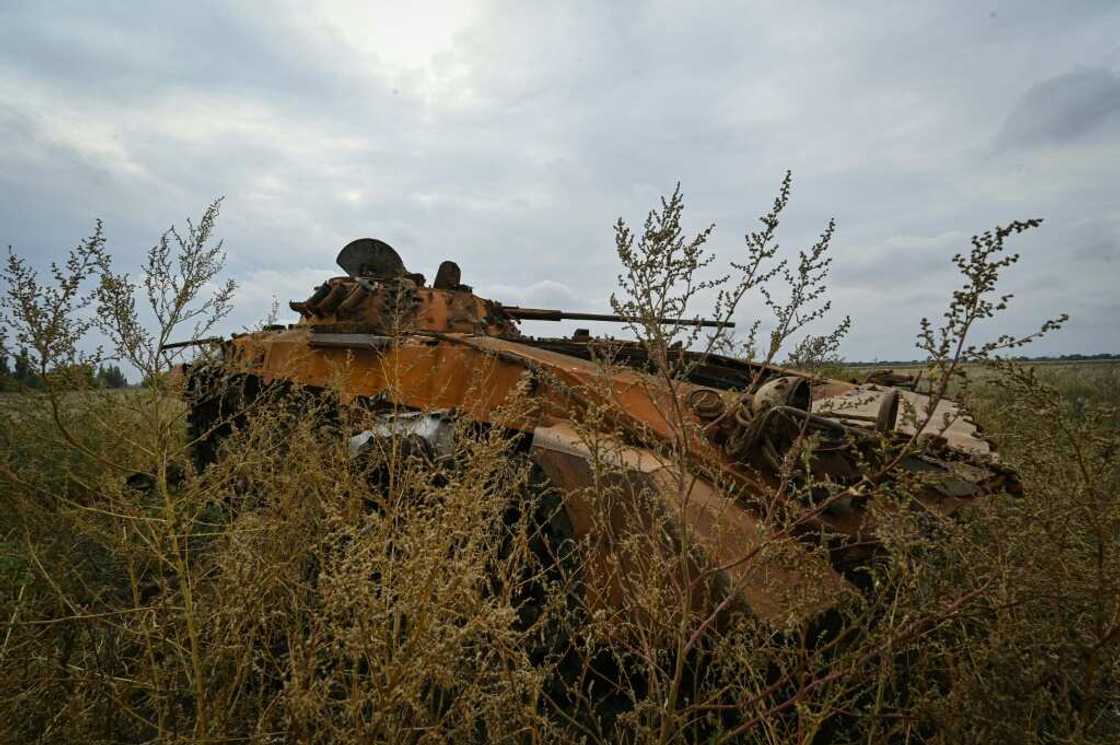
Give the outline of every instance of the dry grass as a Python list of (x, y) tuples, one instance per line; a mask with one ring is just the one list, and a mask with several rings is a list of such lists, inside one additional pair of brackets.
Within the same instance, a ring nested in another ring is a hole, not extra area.
[[(879, 592), (847, 609), (840, 626), (858, 633), (837, 650), (780, 641), (746, 617), (709, 638), (693, 662), (676, 712), (667, 712), (659, 689), (671, 681), (677, 597), (667, 594), (644, 596), (649, 623), (621, 634), (619, 625), (575, 614), (564, 574), (544, 573), (527, 548), (533, 529), (529, 465), (512, 454), (506, 436), (461, 433), (461, 456), (437, 469), (389, 451), (357, 463), (316, 412), (262, 405), (207, 473), (170, 484), (166, 494), (133, 491), (98, 461), (127, 462), (129, 455), (107, 432), (143, 425), (120, 396), (68, 397), (73, 417), (106, 425), (86, 428), (88, 455), (51, 440), (44, 401), (30, 398), (5, 408), (2, 594), (4, 625), (0, 670), (8, 741), (419, 741), (657, 739), (670, 713), (677, 738), (714, 740), (748, 722), (743, 738), (765, 742), (871, 740), (1109, 742), (1120, 732), (1117, 510), (1113, 376), (1094, 368), (1047, 375), (1067, 393), (1049, 390), (1017, 370), (973, 392), (981, 421), (1025, 479), (1025, 497), (996, 499), (957, 524), (940, 526), (935, 540), (906, 519), (891, 524), (891, 557), (876, 569)], [(531, 621), (523, 613), (530, 585), (536, 593)], [(385, 468), (397, 474), (387, 490)]]
[[(802, 743), (1115, 742), (1120, 735), (1120, 486), (1116, 366), (1026, 367), (975, 364), (1029, 338), (965, 347), (973, 323), (990, 313), (1003, 238), (1031, 226), (1023, 222), (977, 239), (946, 329), (922, 328), (937, 389), (959, 392), (1023, 479), (1024, 495), (994, 497), (953, 520), (916, 508), (912, 489), (903, 481), (867, 483), (882, 550), (863, 568), (864, 585), (817, 622), (776, 628), (748, 614), (706, 616), (692, 612), (692, 585), (672, 581), (688, 571), (689, 534), (667, 539), (674, 516), (635, 500), (629, 508), (649, 529), (628, 534), (612, 556), (642, 558), (626, 589), (629, 614), (611, 615), (584, 606), (581, 587), (588, 546), (568, 544), (553, 520), (561, 498), (541, 480), (515, 431), (458, 423), (450, 453), (423, 456), (403, 435), (386, 436), (355, 458), (346, 439), (392, 411), (336, 407), (332, 394), (263, 396), (252, 404), (207, 469), (195, 471), (182, 403), (157, 385), (125, 394), (73, 389), (56, 372), (89, 362), (80, 341), (95, 323), (152, 382), (163, 379), (170, 361), (158, 348), (184, 322), (213, 323), (226, 310), (228, 284), (211, 299), (196, 296), (220, 270), (220, 251), (207, 246), (217, 207), (184, 236), (171, 232), (153, 248), (144, 276), (161, 328), (150, 334), (138, 324), (129, 278), (112, 273), (99, 233), (78, 247), (47, 291), (17, 258), (8, 262), (4, 325), (34, 351), (46, 392), (4, 398), (0, 416), (0, 739), (12, 742), (712, 742)], [(685, 240), (676, 194), (636, 237), (621, 222), (617, 234), (626, 275), (616, 307), (639, 319), (685, 314), (707, 233)], [(786, 301), (768, 293), (768, 305), (789, 334), (822, 308), (831, 227), (794, 263), (773, 265), (772, 236), (788, 192), (788, 179), (761, 232), (750, 235), (743, 277), (721, 296), (720, 317), (731, 315), (737, 298), (776, 277), (795, 289)], [(674, 390), (682, 375), (669, 351), (676, 332), (650, 320), (633, 326), (658, 368), (647, 384)], [(777, 510), (762, 516), (773, 538), (741, 561), (801, 561), (789, 517)], [(687, 416), (667, 410), (674, 432), (659, 453), (676, 467), (684, 510), (692, 471)], [(595, 465), (595, 503), (612, 510), (619, 481), (608, 459)], [(578, 423), (589, 444), (600, 442), (610, 410), (589, 409)], [(801, 352), (834, 351), (844, 326)], [(762, 345), (769, 360), (783, 347), (784, 331)]]

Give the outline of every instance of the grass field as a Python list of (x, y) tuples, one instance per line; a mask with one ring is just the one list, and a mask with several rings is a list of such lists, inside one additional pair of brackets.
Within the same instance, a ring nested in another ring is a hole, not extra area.
[[(713, 719), (689, 697), (671, 707), (649, 693), (658, 673), (627, 652), (628, 687), (609, 702), (554, 692), (564, 657), (545, 664), (524, 654), (530, 639), (510, 619), (510, 598), (481, 592), (498, 561), (521, 571), (480, 543), (504, 508), (478, 486), (498, 477), (499, 443), (487, 445), (438, 489), (441, 511), (405, 509), (390, 524), (354, 510), (354, 496), (369, 488), (311, 422), (277, 411), (202, 479), (191, 476), (184, 457), (181, 402), (146, 391), (62, 395), (58, 420), (42, 396), (7, 395), (0, 401), (3, 493), (0, 544), (0, 719), (7, 741), (425, 741), (491, 739), (525, 742), (720, 741), (748, 721), (759, 720), (732, 742), (1115, 742), (1120, 730), (1120, 515), (1117, 464), (1120, 363), (1040, 364), (1003, 373), (970, 365), (964, 395), (980, 424), (1024, 482), (1024, 497), (992, 499), (963, 522), (892, 528), (892, 558), (876, 571), (880, 600), (849, 608), (855, 642), (826, 652), (778, 641), (747, 621), (713, 640), (712, 659), (689, 679), (693, 696), (717, 690), (721, 714)], [(155, 473), (155, 491), (131, 491), (123, 482), (131, 468)], [(417, 480), (412, 499), (422, 504), (436, 493)], [(160, 481), (179, 471), (187, 481)]]
[[(785, 407), (803, 387), (776, 380), (777, 408), (756, 389), (709, 423), (680, 384), (680, 328), (656, 320), (681, 314), (698, 287), (724, 286), (716, 313), (731, 318), (741, 297), (762, 296), (777, 326), (750, 339), (813, 369), (838, 353), (848, 320), (823, 337), (805, 336), (805, 324), (824, 315), (831, 227), (792, 263), (779, 259), (774, 234), (790, 188), (788, 174), (761, 230), (746, 235), (748, 262), (714, 284), (699, 281), (706, 232), (688, 241), (679, 230), (683, 200), (678, 190), (635, 231), (615, 226), (621, 273), (613, 309), (633, 323), (649, 376), (605, 366), (582, 390), (527, 366), (511, 401), (484, 422), (449, 416), (450, 444), (419, 444), (386, 395), (340, 408), (335, 391), (258, 387), (240, 358), (191, 379), (196, 407), (180, 401), (161, 340), (205, 334), (229, 312), (234, 285), (218, 281), (225, 255), (210, 237), (219, 206), (155, 244), (138, 281), (114, 272), (99, 228), (47, 279), (13, 253), (0, 323), (35, 352), (16, 367), (48, 390), (0, 398), (0, 742), (209, 743), (349, 742), (684, 743), (1114, 743), (1120, 740), (1120, 364), (969, 365), (1061, 328), (1062, 316), (1027, 337), (974, 342), (974, 326), (1004, 309), (995, 280), (1013, 262), (1002, 242), (1038, 222), (1013, 223), (975, 238), (939, 327), (924, 321), (917, 339), (946, 391), (964, 402), (998, 450), (998, 463), (951, 450), (944, 439), (846, 429)], [(82, 351), (94, 324), (156, 386), (121, 392), (85, 388), (100, 361)], [(547, 416), (574, 432), (550, 475), (515, 426), (540, 415), (544, 399)], [(161, 327), (146, 331), (135, 301), (144, 294)], [(607, 392), (622, 387), (648, 396), (621, 407)], [(221, 446), (199, 450), (189, 437), (221, 432)], [(830, 376), (863, 377), (868, 368), (830, 366)], [(347, 443), (356, 432), (376, 433), (362, 450)], [(411, 293), (407, 283), (384, 280), (391, 295)], [(628, 414), (652, 407), (643, 423)]]

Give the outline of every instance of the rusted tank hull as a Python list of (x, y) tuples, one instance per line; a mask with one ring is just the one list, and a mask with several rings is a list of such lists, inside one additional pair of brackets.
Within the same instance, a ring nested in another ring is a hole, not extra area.
[[(300, 323), (239, 336), (221, 344), (224, 373), (236, 376), (250, 392), (278, 386), (337, 392), (343, 406), (357, 403), (387, 418), (374, 429), (414, 438), (437, 437), (444, 416), (514, 432), (562, 500), (567, 522), (588, 551), (583, 587), (588, 608), (624, 619), (641, 613), (644, 591), (671, 587), (680, 610), (715, 620), (725, 611), (747, 611), (779, 628), (804, 622), (852, 591), (847, 569), (873, 551), (875, 527), (865, 504), (868, 490), (886, 479), (908, 488), (926, 508), (950, 512), (1006, 484), (1007, 474), (995, 464), (987, 442), (954, 403), (940, 402), (930, 417), (924, 396), (887, 385), (819, 380), (787, 370), (676, 348), (660, 351), (660, 364), (643, 344), (593, 339), (584, 331), (569, 340), (524, 338), (517, 325), (521, 318), (593, 318), (634, 323), (631, 317), (506, 307), (473, 294), (454, 262), (444, 262), (430, 288), (382, 241), (360, 239), (345, 246), (337, 261), (349, 276), (332, 278), (291, 308), (301, 314)], [(914, 453), (899, 443), (913, 440), (915, 422), (930, 419), (934, 446)], [(652, 323), (729, 327), (727, 320), (653, 319)], [(357, 449), (376, 432), (369, 431), (350, 441)], [(201, 371), (188, 388), (203, 388)], [(666, 360), (682, 374), (665, 375)]]
[[(745, 611), (783, 628), (812, 618), (853, 589), (843, 578), (838, 556), (769, 528), (750, 497), (774, 489), (774, 480), (757, 469), (740, 467), (721, 447), (690, 430), (681, 432), (665, 412), (695, 391), (727, 392), (683, 381), (672, 391), (642, 370), (604, 364), (523, 341), (482, 335), (429, 332), (392, 336), (364, 331), (322, 331), (299, 327), (239, 336), (226, 345), (225, 354), (229, 367), (267, 386), (279, 382), (339, 392), (343, 404), (369, 400), (416, 411), (449, 411), (471, 420), (520, 431), (532, 438), (531, 456), (562, 496), (576, 536), (589, 550), (584, 589), (588, 608), (627, 615), (640, 606), (631, 600), (645, 583), (670, 581), (693, 613)], [(813, 387), (813, 411), (841, 404), (846, 413), (858, 414), (851, 401), (872, 409), (881, 391), (834, 382)], [(850, 513), (823, 513), (807, 523), (810, 532), (823, 528), (856, 536), (867, 527)], [(697, 469), (672, 461), (662, 444), (686, 441)], [(577, 425), (592, 411), (598, 413), (599, 431), (588, 433)]]

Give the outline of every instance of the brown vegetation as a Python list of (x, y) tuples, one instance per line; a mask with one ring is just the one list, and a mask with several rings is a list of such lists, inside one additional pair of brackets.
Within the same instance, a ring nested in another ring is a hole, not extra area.
[[(1022, 496), (1000, 495), (951, 518), (915, 507), (912, 484), (866, 478), (882, 550), (860, 568), (860, 587), (813, 620), (776, 626), (748, 613), (694, 613), (689, 541), (687, 532), (664, 551), (670, 517), (630, 504), (649, 530), (626, 537), (617, 554), (632, 560), (625, 617), (585, 606), (581, 589), (587, 547), (566, 539), (557, 495), (518, 450), (517, 434), (500, 427), (456, 426), (450, 451), (433, 458), (398, 433), (355, 456), (347, 435), (370, 427), (368, 411), (294, 389), (254, 399), (207, 468), (198, 471), (165, 343), (178, 334), (201, 336), (229, 310), (231, 284), (210, 295), (224, 258), (211, 239), (217, 205), (183, 235), (171, 231), (150, 252), (141, 288), (114, 271), (98, 229), (45, 284), (17, 257), (9, 258), (3, 321), (13, 343), (28, 348), (43, 388), (0, 404), (0, 617), (0, 725), (6, 740), (36, 742), (371, 742), (1113, 742), (1120, 734), (1120, 532), (1117, 366), (1042, 372), (995, 358), (1032, 337), (973, 343), (977, 326), (1007, 305), (997, 294), (1005, 240), (1036, 223), (1017, 223), (976, 238), (971, 254), (957, 258), (963, 281), (940, 328), (924, 322), (918, 336), (936, 396), (962, 395), (1023, 481)], [(729, 340), (655, 322), (655, 318), (689, 315), (699, 290), (721, 290), (714, 317), (727, 319), (747, 293), (762, 293), (776, 330), (759, 340), (757, 326), (739, 352), (771, 363), (791, 344), (798, 363), (812, 367), (834, 356), (848, 323), (814, 341), (798, 337), (828, 310), (825, 288), (832, 226), (790, 265), (779, 259), (773, 238), (789, 192), (788, 178), (731, 279), (704, 280), (706, 230), (690, 240), (681, 230), (683, 199), (674, 193), (635, 235), (621, 221), (615, 235), (624, 272), (613, 305), (625, 317), (656, 367), (651, 384), (673, 388), (684, 376), (673, 344), (726, 352)], [(149, 384), (125, 395), (61, 378), (58, 371), (105, 361), (83, 345), (96, 327)], [(774, 535), (736, 559), (776, 583), (762, 568), (805, 556), (793, 518), (778, 508), (759, 510)], [(687, 475), (695, 468), (685, 416), (666, 410), (676, 432), (660, 454)], [(593, 452), (619, 447), (597, 423), (610, 415), (609, 402), (586, 412), (581, 435)], [(611, 458), (597, 459), (599, 520), (617, 508)], [(782, 499), (808, 489), (790, 458)], [(154, 309), (157, 328), (146, 330), (134, 306), (138, 294)], [(680, 477), (681, 509), (687, 509), (689, 483)], [(511, 422), (526, 400), (508, 402)]]

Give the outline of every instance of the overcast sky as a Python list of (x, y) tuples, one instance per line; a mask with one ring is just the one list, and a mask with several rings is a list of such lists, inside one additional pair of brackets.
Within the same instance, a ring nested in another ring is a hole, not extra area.
[[(225, 196), (219, 230), (229, 252), (229, 273), (242, 284), (233, 329), (264, 317), (274, 293), (285, 303), (335, 273), (334, 256), (345, 242), (359, 236), (380, 237), (398, 248), (409, 268), (432, 277), (440, 259), (454, 258), (478, 292), (508, 303), (603, 311), (618, 274), (611, 225), (620, 216), (634, 223), (680, 180), (692, 230), (716, 222), (711, 245), (721, 263), (737, 259), (787, 167), (794, 173), (794, 191), (781, 236), (789, 251), (806, 246), (832, 215), (837, 219), (833, 305), (854, 320), (845, 355), (850, 359), (910, 358), (920, 317), (939, 314), (955, 281), (949, 259), (975, 233), (1016, 218), (1044, 217), (1045, 225), (1013, 244), (1024, 257), (1006, 278), (1013, 312), (986, 332), (1026, 332), (1063, 311), (1073, 316), (1066, 330), (1034, 348), (1036, 353), (1120, 352), (1120, 2), (929, 2), (421, 3), (54, 2), (3, 0), (0, 4), (0, 242), (41, 263), (60, 255), (102, 217), (120, 268), (131, 266), (167, 225), (200, 213), (212, 197)], [(557, 329), (534, 323), (528, 331), (545, 335)]]

